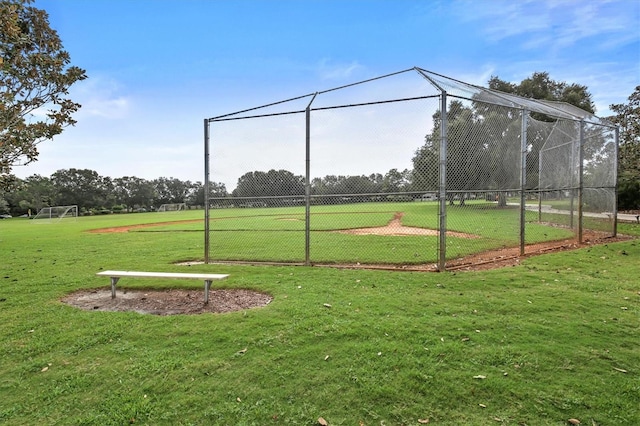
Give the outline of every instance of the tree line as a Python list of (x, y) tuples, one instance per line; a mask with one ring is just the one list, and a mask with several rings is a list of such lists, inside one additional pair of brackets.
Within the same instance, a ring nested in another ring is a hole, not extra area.
[[(500, 190), (519, 187), (519, 167), (515, 167), (520, 158), (521, 117), (513, 115), (515, 111), (473, 100), (468, 105), (454, 99), (448, 106), (447, 112), (448, 144), (446, 189), (454, 191), (470, 191), (482, 188), (493, 188)], [(605, 118), (610, 122), (619, 126), (618, 175), (618, 210), (640, 210), (640, 85), (628, 99), (628, 103), (616, 104), (609, 106), (616, 115)], [(536, 72), (518, 84), (509, 83), (494, 76), (489, 80), (489, 88), (528, 98), (565, 102), (595, 114), (595, 107), (586, 86), (555, 81), (546, 72)], [(556, 119), (539, 113), (532, 113), (529, 118), (532, 129), (527, 135), (527, 177), (526, 188), (545, 190), (545, 186), (539, 181), (540, 176), (558, 181), (566, 178), (570, 172), (567, 159), (555, 163), (552, 159), (547, 162), (549, 169), (539, 176), (539, 162), (542, 144), (550, 134)], [(605, 142), (603, 129), (596, 126), (585, 129), (584, 159), (584, 184), (597, 187), (600, 182), (608, 182), (616, 159), (615, 145)], [(414, 189), (421, 190), (438, 187), (438, 148), (442, 118), (439, 110), (433, 117), (433, 131), (426, 136), (424, 145), (416, 151), (413, 161), (412, 181)], [(499, 192), (499, 203), (506, 204), (505, 192)], [(556, 146), (572, 141), (566, 134), (561, 142), (556, 141)], [(557, 156), (557, 150), (546, 157)], [(461, 192), (462, 204), (465, 192)], [(558, 132), (553, 136), (558, 140)]]
[(620, 210), (636, 210), (640, 209), (640, 86), (636, 86), (635, 90), (628, 98), (628, 103), (614, 104), (610, 106), (611, 110), (617, 114), (608, 119), (618, 125), (620, 129), (618, 175), (618, 201)]
[[(154, 211), (163, 204), (182, 203), (195, 208), (204, 206), (204, 185), (200, 182), (183, 181), (174, 177), (149, 180), (133, 176), (114, 178), (102, 176), (92, 169), (60, 169), (49, 177), (34, 175), (24, 179), (13, 178), (4, 189), (0, 189), (0, 213), (8, 213), (14, 216), (38, 212), (43, 207), (62, 205), (77, 205), (81, 214), (100, 214), (118, 212)], [(214, 200), (224, 200), (228, 203), (245, 198), (268, 197), (305, 197), (305, 178), (286, 170), (250, 171), (239, 178), (235, 189), (229, 194), (224, 183), (210, 182), (210, 198)], [(366, 176), (339, 176), (331, 175), (311, 180), (312, 195), (337, 195), (405, 192), (410, 191), (410, 171), (392, 169), (384, 175), (377, 173)]]
[[(101, 176), (95, 171), (87, 169), (71, 169), (57, 170), (49, 177), (33, 175), (25, 179), (13, 178), (5, 188), (0, 190), (0, 213), (8, 213), (14, 216), (37, 213), (43, 207), (62, 205), (77, 205), (80, 214), (95, 214), (117, 212), (155, 211), (161, 204), (178, 203), (186, 203), (191, 206), (204, 206), (204, 185), (200, 182), (183, 181), (173, 177), (148, 180), (132, 176), (113, 178)], [(226, 196), (227, 192), (223, 183), (212, 183), (210, 187), (213, 196)]]
[[(411, 171), (407, 169), (400, 171), (394, 168), (384, 174), (374, 173), (367, 175), (330, 175), (320, 178), (313, 178), (310, 183), (311, 195), (334, 195), (390, 193), (411, 191)], [(231, 193), (231, 197), (305, 196), (305, 178), (286, 170), (270, 170), (266, 172), (258, 171), (246, 173), (238, 179), (237, 186)]]

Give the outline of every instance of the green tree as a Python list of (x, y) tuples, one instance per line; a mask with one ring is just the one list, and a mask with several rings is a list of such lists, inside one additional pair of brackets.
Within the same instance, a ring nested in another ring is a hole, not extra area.
[[(518, 110), (473, 100), (469, 103), (458, 100), (451, 100), (447, 109), (447, 190), (459, 191), (462, 205), (466, 193), (477, 189), (502, 191), (519, 187), (519, 163), (521, 147), (520, 137), (522, 118)], [(546, 72), (538, 72), (516, 84), (504, 81), (494, 75), (489, 81), (489, 88), (524, 97), (552, 101), (566, 102), (593, 113), (594, 105), (586, 86), (555, 81)], [(440, 141), (441, 112), (437, 111), (433, 116), (433, 131), (425, 137), (425, 145), (416, 151), (413, 160), (412, 191), (433, 191), (439, 188), (438, 152)], [(530, 129), (533, 130), (533, 122), (538, 123), (535, 130), (527, 133), (527, 188), (536, 188), (539, 151), (549, 134), (556, 119), (540, 113), (531, 113)], [(588, 152), (586, 158), (597, 160), (597, 156), (605, 157), (601, 151)], [(499, 205), (506, 205), (506, 193), (500, 192)], [(594, 142), (592, 146), (600, 146)]]
[(132, 211), (133, 208), (138, 207), (143, 208), (150, 207), (153, 205), (156, 194), (155, 189), (152, 183), (144, 179), (133, 176), (126, 176), (124, 177), (113, 179), (113, 189), (116, 203), (124, 205), (128, 211)]
[(610, 109), (618, 115), (609, 117), (609, 120), (618, 125), (620, 130), (619, 137), (619, 147), (618, 164), (619, 180), (618, 178), (619, 209), (623, 210), (628, 209), (640, 209), (640, 86), (637, 86), (632, 94), (628, 97), (628, 103), (610, 105)]
[(405, 190), (411, 173), (407, 170), (400, 172), (396, 169), (392, 169), (383, 176), (381, 173), (373, 173), (368, 176), (362, 175), (358, 176), (328, 175), (322, 178), (314, 178), (311, 183), (312, 189), (312, 194), (317, 195), (376, 194), (385, 192), (397, 192)]
[(305, 191), (304, 181), (304, 177), (295, 175), (291, 172), (284, 170), (277, 170), (272, 169), (267, 172), (257, 171), (246, 173), (238, 179), (237, 187), (232, 194), (235, 197), (251, 197), (274, 196), (304, 195)]
[(336, 189), (336, 193), (341, 194), (371, 194), (380, 192), (380, 186), (376, 180), (376, 175), (371, 175), (368, 177), (364, 175), (359, 176), (345, 176), (339, 183)]
[(164, 178), (153, 179), (152, 184), (156, 192), (156, 198), (155, 203), (158, 207), (163, 204), (174, 203), (184, 203), (190, 193), (193, 189), (193, 184), (189, 181), (184, 181), (174, 178)]
[[(488, 146), (481, 141), (489, 140), (486, 134), (488, 128), (470, 106), (465, 106), (460, 100), (452, 100), (449, 105), (447, 111), (447, 134), (448, 138), (447, 161), (447, 189), (453, 191), (464, 191), (476, 189), (486, 189), (488, 184), (485, 171), (489, 166), (486, 153)], [(440, 128), (442, 120), (440, 110), (433, 115), (433, 130), (425, 139), (425, 145), (417, 150), (413, 158), (414, 169), (413, 174), (413, 191), (434, 191), (438, 189), (439, 181), (439, 156), (438, 151), (440, 144)], [(464, 192), (460, 194), (461, 204), (464, 204)], [(450, 197), (451, 204), (455, 194), (451, 192)]]
[(16, 215), (29, 213), (36, 214), (41, 208), (54, 205), (56, 204), (56, 193), (50, 178), (35, 174), (23, 180), (17, 179), (11, 191), (5, 196), (9, 203), (12, 214)]
[[(204, 184), (198, 181), (192, 184), (192, 188), (189, 194), (186, 199), (186, 201), (189, 205), (196, 206), (205, 206), (204, 195)], [(227, 191), (226, 187), (224, 183), (216, 182), (210, 182), (209, 185), (211, 198), (225, 198), (229, 195)]]
[(56, 191), (56, 204), (61, 205), (78, 205), (80, 211), (111, 206), (115, 200), (113, 198), (113, 183), (109, 177), (101, 177), (97, 172), (87, 169), (72, 169), (59, 170), (52, 174), (51, 180)]
[[(435, 131), (435, 123), (433, 132), (425, 136), (425, 144), (416, 151), (412, 160), (413, 164), (413, 168), (411, 172), (411, 191), (434, 191), (438, 189), (439, 164), (438, 149), (439, 144), (438, 135)], [(439, 112), (434, 115), (434, 124), (439, 118)]]
[[(592, 113), (595, 113), (595, 106), (591, 95), (588, 90), (587, 86), (572, 83), (572, 84), (551, 79), (547, 72), (534, 72), (531, 76), (524, 79), (518, 84), (509, 83), (496, 76), (492, 76), (488, 83), (490, 89), (498, 90), (503, 92), (510, 93), (527, 98), (542, 100), (565, 102)], [(538, 120), (545, 121), (554, 121), (554, 119), (538, 114), (534, 114), (533, 117)]]
[[(492, 76), (488, 83), (490, 89), (497, 90), (527, 98), (550, 101), (563, 102), (570, 104), (591, 113), (595, 113), (595, 105), (587, 86), (553, 80), (547, 72), (534, 72), (531, 76), (526, 78), (517, 84), (507, 82), (496, 76)], [(540, 151), (552, 128), (538, 125), (536, 132), (528, 131), (527, 177), (527, 188), (537, 188), (538, 176), (538, 162)], [(543, 114), (534, 112), (529, 115), (535, 121), (545, 123), (552, 123), (558, 120)], [(585, 159), (596, 153), (586, 153)], [(534, 124), (530, 122), (530, 127)]]
[[(12, 175), (7, 175), (3, 183), (0, 187), (0, 214), (11, 213), (11, 203), (10, 203), (12, 194), (16, 192), (17, 188), (19, 188), (21, 181), (16, 177)], [(0, 180), (2, 177), (0, 174)]]
[(69, 88), (76, 82), (86, 78), (85, 71), (75, 66), (70, 66), (70, 55), (64, 50), (57, 32), (50, 27), (47, 13), (30, 5), (33, 0), (0, 0), (0, 176), (7, 176), (15, 164), (26, 164), (36, 160), (38, 155), (37, 144), (61, 133), (65, 127), (76, 123), (72, 116), (81, 106), (67, 98)]
[(345, 176), (327, 175), (322, 178), (313, 178), (311, 183), (312, 189), (312, 194), (317, 195), (328, 195), (337, 194), (336, 190), (340, 181)]
[(405, 191), (408, 189), (410, 182), (410, 172), (406, 169), (402, 171), (398, 171), (397, 169), (393, 168), (388, 171), (384, 176), (382, 184), (382, 192), (400, 192)]

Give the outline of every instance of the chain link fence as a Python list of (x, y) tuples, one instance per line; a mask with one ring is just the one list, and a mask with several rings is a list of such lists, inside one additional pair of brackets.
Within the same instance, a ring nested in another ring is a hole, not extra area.
[(419, 68), (415, 68), (334, 89), (310, 94), (205, 120), (205, 183), (206, 187), (205, 262), (226, 261), (353, 265), (429, 265), (444, 271), (449, 262), (490, 250), (517, 247), (522, 255), (530, 244), (572, 238), (581, 240), (585, 231), (613, 236), (616, 232), (616, 163), (617, 135), (614, 126), (571, 105), (527, 99), (464, 83)]

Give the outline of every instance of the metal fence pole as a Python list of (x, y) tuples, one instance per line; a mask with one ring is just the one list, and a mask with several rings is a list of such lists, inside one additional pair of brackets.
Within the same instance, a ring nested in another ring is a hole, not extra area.
[(305, 111), (306, 121), (306, 139), (305, 143), (306, 147), (305, 162), (305, 265), (308, 266), (311, 264), (310, 257), (310, 208), (311, 204), (310, 200), (311, 196), (310, 159), (310, 148), (311, 138), (310, 134), (311, 120), (311, 106), (317, 95), (317, 93), (315, 93), (309, 103)]
[(204, 240), (204, 263), (208, 264), (210, 260), (209, 216), (209, 195), (210, 191), (209, 158), (209, 120), (205, 118), (204, 123), (204, 196), (204, 227), (205, 231)]
[(578, 179), (578, 239), (579, 243), (583, 243), (583, 194), (584, 186), (583, 179), (584, 169), (583, 165), (584, 159), (584, 121), (580, 121), (579, 128), (579, 149), (578, 162), (579, 160), (578, 171), (579, 174)]
[[(570, 221), (569, 225), (572, 230), (576, 229), (575, 228), (574, 220), (575, 200), (575, 184), (576, 186), (575, 177), (576, 171), (572, 168), (575, 166), (576, 156), (576, 143), (572, 143), (571, 147), (570, 168)], [(580, 191), (580, 187), (581, 173), (580, 165), (578, 165), (578, 191)], [(579, 135), (577, 142), (578, 158), (581, 147), (581, 140)], [(581, 128), (580, 126), (579, 132), (581, 132)], [(580, 231), (578, 229), (578, 234)]]
[(521, 147), (521, 159), (520, 182), (520, 254), (522, 257), (525, 253), (525, 223), (526, 201), (525, 192), (527, 175), (526, 174), (527, 148), (527, 126), (528, 112), (525, 108), (522, 112)]
[(447, 92), (442, 89), (441, 98), (441, 102), (440, 109), (441, 113), (440, 134), (441, 138), (439, 150), (439, 239), (438, 271), (445, 271), (446, 267), (446, 192), (447, 161)]
[(617, 237), (618, 211), (618, 177), (619, 145), (619, 127), (615, 126), (614, 139), (615, 137), (614, 144), (615, 142), (614, 151), (615, 165), (613, 173), (614, 173), (613, 184), (614, 185), (613, 192), (613, 213), (614, 217), (613, 230), (612, 236)]

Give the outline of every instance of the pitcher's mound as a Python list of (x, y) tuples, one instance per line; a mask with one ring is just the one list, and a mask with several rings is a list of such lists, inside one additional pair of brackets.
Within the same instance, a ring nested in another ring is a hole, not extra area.
[(272, 301), (272, 296), (260, 292), (244, 289), (212, 289), (209, 293), (209, 304), (204, 304), (204, 290), (189, 290), (179, 289), (161, 290), (149, 289), (116, 291), (116, 299), (111, 299), (111, 289), (81, 290), (70, 294), (63, 298), (62, 302), (84, 310), (107, 311), (131, 311), (144, 314), (167, 315), (213, 313), (224, 313), (266, 306)]

